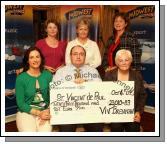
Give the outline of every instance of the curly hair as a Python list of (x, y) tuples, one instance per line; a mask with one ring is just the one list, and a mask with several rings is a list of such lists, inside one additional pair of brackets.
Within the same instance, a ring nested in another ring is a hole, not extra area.
[(129, 59), (131, 63), (133, 60), (132, 54), (130, 50), (124, 49), (120, 49), (122, 50), (118, 50), (115, 57), (115, 62), (117, 66), (118, 62), (118, 58), (122, 56), (122, 55), (126, 55)]

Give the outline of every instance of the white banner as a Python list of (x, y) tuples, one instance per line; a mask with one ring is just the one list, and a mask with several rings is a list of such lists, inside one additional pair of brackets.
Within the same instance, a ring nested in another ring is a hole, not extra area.
[(76, 84), (72, 82), (64, 82), (58, 81), (60, 82), (54, 82), (50, 83), (50, 104), (51, 120), (51, 124), (69, 124), (90, 123), (94, 123), (123, 122), (133, 122), (134, 114), (134, 81), (126, 81), (104, 82), (87, 82), (80, 84)]

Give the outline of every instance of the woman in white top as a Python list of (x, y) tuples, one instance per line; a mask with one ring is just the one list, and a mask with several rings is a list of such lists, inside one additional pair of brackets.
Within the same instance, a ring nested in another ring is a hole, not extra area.
[(77, 36), (74, 40), (70, 41), (67, 45), (65, 57), (66, 66), (67, 64), (71, 64), (70, 55), (71, 48), (76, 45), (79, 45), (85, 48), (86, 52), (86, 57), (85, 64), (86, 64), (92, 67), (96, 68), (101, 65), (101, 57), (100, 53), (99, 48), (96, 42), (89, 39), (88, 36), (89, 32), (90, 24), (87, 18), (83, 18), (79, 20), (76, 25), (76, 30)]

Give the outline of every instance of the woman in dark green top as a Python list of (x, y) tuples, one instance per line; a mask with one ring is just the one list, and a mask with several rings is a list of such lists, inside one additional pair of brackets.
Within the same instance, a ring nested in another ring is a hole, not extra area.
[(24, 68), (22, 73), (17, 77), (16, 82), (16, 98), (18, 109), (19, 110), (16, 116), (16, 122), (18, 130), (23, 132), (28, 131), (34, 132), (41, 131), (46, 131), (48, 132), (52, 130), (52, 128), (49, 122), (50, 118), (50, 115), (48, 107), (49, 105), (49, 83), (51, 82), (52, 78), (52, 74), (48, 71), (43, 69), (44, 67), (44, 58), (42, 54), (38, 48), (34, 47), (32, 47), (27, 50), (24, 56), (23, 61)]

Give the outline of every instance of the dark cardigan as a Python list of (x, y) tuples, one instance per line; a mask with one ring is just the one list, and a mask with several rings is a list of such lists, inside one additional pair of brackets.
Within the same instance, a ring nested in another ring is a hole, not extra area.
[[(147, 94), (146, 95), (145, 89), (143, 83), (143, 79), (140, 73), (137, 71), (130, 69), (129, 72), (129, 81), (133, 81), (135, 82), (134, 87), (135, 87), (134, 92), (134, 100), (135, 112), (140, 112), (142, 114), (144, 110), (145, 102), (146, 102)], [(117, 81), (118, 79), (117, 80), (118, 72), (118, 68), (114, 69), (112, 71), (106, 72), (105, 76), (104, 81)]]

